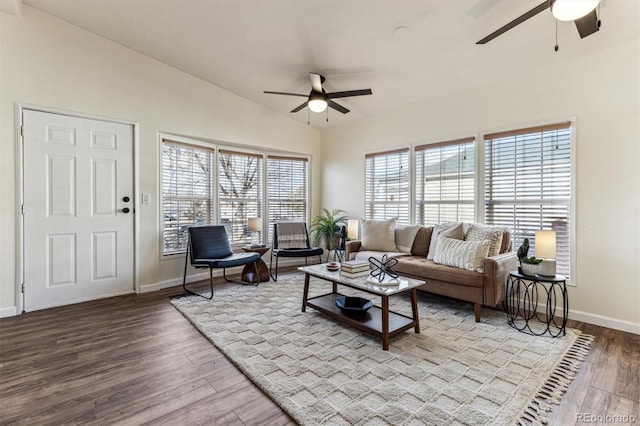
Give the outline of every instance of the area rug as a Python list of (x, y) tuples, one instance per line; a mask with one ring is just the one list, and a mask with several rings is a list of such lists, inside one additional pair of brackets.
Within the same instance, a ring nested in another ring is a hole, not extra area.
[[(301, 312), (303, 277), (300, 273), (255, 287), (245, 286), (215, 292), (213, 301), (190, 295), (173, 299), (174, 306), (245, 374), (301, 425), (410, 425), (427, 424), (431, 425), (532, 424), (543, 423), (552, 404), (558, 404), (594, 338), (571, 329), (564, 338), (536, 337), (518, 332), (509, 326), (503, 313), (485, 309), (480, 323), (475, 322), (471, 305), (423, 294), (419, 295), (419, 306), (421, 333), (417, 334), (411, 330), (391, 339), (389, 351), (383, 351), (380, 340), (329, 318), (309, 307), (305, 313)], [(390, 305), (393, 310), (409, 315), (411, 305), (407, 296), (390, 297)], [(331, 284), (321, 280), (311, 279), (310, 296), (330, 292)], [(379, 304), (371, 295), (365, 295)]]

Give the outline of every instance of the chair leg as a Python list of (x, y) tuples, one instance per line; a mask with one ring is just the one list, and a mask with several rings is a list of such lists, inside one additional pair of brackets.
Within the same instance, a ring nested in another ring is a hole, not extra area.
[[(277, 276), (275, 279), (272, 272), (273, 268), (272, 266), (273, 262), (273, 256), (274, 258), (273, 251), (274, 250), (271, 250), (270, 259), (269, 270), (269, 274), (271, 278), (273, 281), (277, 281)], [(277, 261), (277, 255), (276, 257), (276, 263)]]
[(271, 276), (273, 280), (273, 281), (277, 281), (278, 273), (278, 265), (279, 257), (277, 256), (275, 256), (276, 261), (275, 274), (275, 278), (272, 274)]
[(321, 255), (317, 255), (319, 256), (319, 262), (321, 265), (322, 261)]
[[(213, 282), (212, 269), (211, 267), (209, 268), (210, 272), (210, 289), (211, 293), (209, 297), (208, 297), (204, 295), (193, 291), (187, 288), (186, 283), (186, 278), (187, 260), (185, 262), (185, 272), (183, 278), (183, 288), (186, 293), (202, 297), (207, 299), (210, 300), (213, 298)], [(187, 258), (188, 258), (188, 252), (187, 254)]]
[(229, 282), (233, 282), (233, 281), (227, 278), (226, 275), (226, 268), (222, 268), (223, 270), (223, 277), (225, 280), (225, 281)]
[(257, 280), (255, 284), (253, 285), (258, 286), (260, 283), (260, 274), (258, 268), (258, 264), (256, 260), (254, 263), (254, 268), (256, 272), (256, 280)]

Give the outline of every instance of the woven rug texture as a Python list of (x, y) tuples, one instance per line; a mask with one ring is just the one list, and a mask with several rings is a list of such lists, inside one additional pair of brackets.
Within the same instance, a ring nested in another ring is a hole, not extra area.
[[(297, 422), (304, 425), (328, 424), (333, 425), (501, 425), (544, 421), (544, 412), (550, 409), (547, 402), (558, 403), (562, 393), (579, 367), (580, 362), (575, 355), (579, 331), (570, 329), (563, 338), (537, 337), (518, 332), (509, 326), (504, 313), (484, 309), (481, 323), (475, 323), (472, 305), (419, 293), (420, 334), (416, 334), (412, 329), (391, 339), (389, 351), (382, 350), (381, 340), (329, 318), (311, 308), (301, 313), (303, 274), (295, 273), (259, 286), (241, 286), (216, 292), (211, 301), (195, 296), (186, 296), (172, 299), (174, 306), (245, 374)], [(390, 297), (390, 309), (410, 316), (411, 308), (409, 297), (402, 295)], [(331, 283), (312, 278), (309, 297), (331, 292)], [(380, 300), (373, 296), (339, 286), (339, 293), (367, 297), (380, 307)], [(585, 356), (589, 342), (583, 343), (577, 352)]]

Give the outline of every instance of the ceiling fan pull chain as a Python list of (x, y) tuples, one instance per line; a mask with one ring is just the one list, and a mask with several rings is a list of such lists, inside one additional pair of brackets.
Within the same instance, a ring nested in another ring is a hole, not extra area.
[(556, 53), (559, 49), (558, 42), (558, 21), (556, 18), (555, 23), (555, 45), (554, 49)]
[(310, 125), (310, 111), (307, 107), (308, 116), (308, 120), (307, 124)]
[(329, 109), (328, 107), (326, 110), (326, 121), (328, 124), (328, 119)]

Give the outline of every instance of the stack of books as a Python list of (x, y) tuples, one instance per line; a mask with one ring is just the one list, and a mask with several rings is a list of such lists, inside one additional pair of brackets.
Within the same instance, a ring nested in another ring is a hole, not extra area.
[(341, 267), (340, 274), (345, 277), (352, 278), (358, 277), (365, 276), (369, 275), (370, 271), (369, 262), (360, 260), (353, 260), (349, 261), (342, 262)]

